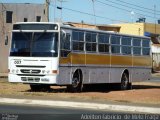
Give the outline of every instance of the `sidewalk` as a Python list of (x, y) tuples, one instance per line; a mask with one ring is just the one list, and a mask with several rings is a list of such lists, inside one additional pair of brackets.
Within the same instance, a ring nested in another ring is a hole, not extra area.
[(69, 107), (83, 109), (101, 110), (106, 111), (104, 110), (117, 111), (129, 112), (142, 113), (159, 114), (160, 114), (160, 108), (154, 107), (138, 106), (127, 105), (109, 104), (96, 103), (82, 102), (63, 101), (47, 100), (40, 100), (24, 99), (20, 99), (8, 98), (4, 98), (0, 97), (0, 103), (18, 104), (29, 105), (38, 105), (54, 107)]
[(29, 85), (17, 83), (13, 84), (14, 83), (9, 83), (6, 78), (2, 78), (1, 80), (0, 78), (0, 104), (6, 103), (13, 104), (35, 105), (49, 106), (64, 107), (72, 107), (86, 109), (102, 110), (103, 111), (107, 110), (118, 111), (124, 111), (134, 113), (143, 113), (160, 114), (160, 82), (155, 82), (149, 81), (133, 83), (133, 89), (131, 90), (124, 91), (116, 90), (112, 88), (108, 88), (108, 86), (103, 86), (105, 87), (104, 91), (103, 89), (99, 91), (98, 88), (96, 91), (93, 87), (94, 90), (90, 90), (80, 93), (69, 93), (65, 91), (65, 87), (52, 86), (50, 91), (44, 92), (32, 92), (30, 89)]

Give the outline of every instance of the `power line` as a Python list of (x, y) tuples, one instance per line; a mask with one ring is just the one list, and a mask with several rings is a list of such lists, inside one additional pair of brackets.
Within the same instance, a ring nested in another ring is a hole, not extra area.
[[(154, 9), (152, 9), (141, 6), (130, 3), (120, 0), (115, 0), (129, 5), (130, 5), (140, 8), (146, 9), (147, 10), (154, 11)], [(160, 11), (157, 10), (157, 12), (160, 12)]]
[[(115, 6), (111, 4), (106, 3), (98, 0), (94, 0), (102, 4), (112, 7), (122, 10), (127, 12), (131, 12), (131, 11), (126, 9)], [(143, 16), (149, 17), (154, 19), (158, 19), (158, 18), (151, 16), (142, 14), (135, 12), (137, 14)]]
[[(153, 12), (149, 11), (146, 11), (138, 8), (132, 7), (122, 4), (115, 2), (114, 2), (110, 0), (104, 0), (115, 4), (121, 5), (121, 6), (133, 9), (143, 12), (147, 13), (145, 12), (152, 14), (154, 14), (154, 10)], [(156, 14), (156, 15), (160, 15), (160, 14)]]
[[(95, 17), (109, 20), (114, 21), (125, 22), (126, 21), (121, 20), (123, 21), (120, 20), (117, 20), (106, 17), (96, 15), (95, 13), (95, 15), (90, 13), (84, 12), (78, 10), (70, 9), (72, 8), (62, 7), (56, 6), (52, 4), (51, 5), (51, 6), (56, 7), (59, 9), (65, 9), (70, 11), (79, 13), (91, 16)], [(128, 22), (127, 21), (127, 23), (128, 23)]]
[[(50, 5), (53, 7), (59, 8), (62, 9), (66, 9), (66, 10), (78, 13), (88, 15), (88, 16), (92, 16), (98, 18), (104, 19), (107, 20), (116, 21), (124, 23), (131, 23), (123, 20), (121, 20), (111, 19), (111, 18), (100, 16), (95, 14), (95, 15), (90, 13), (84, 12), (78, 10), (70, 9), (72, 8), (63, 7), (55, 6), (55, 5), (51, 3)], [(132, 25), (134, 25), (138, 27), (142, 27), (143, 25), (135, 23), (132, 23)], [(134, 30), (137, 28), (133, 28), (135, 29), (129, 28), (135, 31), (136, 31), (138, 30)], [(149, 27), (152, 28), (156, 28), (154, 27)], [(158, 29), (160, 29), (159, 27)]]
[[(107, 20), (116, 21), (124, 23), (131, 23), (123, 20), (119, 20), (113, 19), (107, 17), (99, 16), (95, 14), (95, 15), (90, 13), (84, 12), (77, 10), (76, 10), (69, 8), (56, 6), (55, 5), (51, 3), (50, 5), (53, 7), (59, 8), (62, 9), (66, 9), (66, 10), (78, 13), (83, 14), (90, 16), (92, 16), (98, 18), (104, 19)], [(141, 26), (143, 25), (137, 25), (136, 23), (132, 23), (134, 25)]]

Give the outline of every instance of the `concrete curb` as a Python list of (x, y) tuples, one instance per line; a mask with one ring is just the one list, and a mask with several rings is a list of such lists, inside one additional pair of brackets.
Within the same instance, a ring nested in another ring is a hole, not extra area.
[(160, 108), (148, 107), (133, 106), (121, 105), (104, 104), (94, 103), (73, 102), (63, 101), (59, 101), (43, 100), (38, 100), (24, 99), (20, 99), (4, 98), (0, 98), (0, 103), (8, 103), (15, 104), (32, 105), (41, 105), (55, 107), (67, 107), (78, 108), (85, 109), (102, 110), (106, 110), (119, 111), (136, 112), (145, 113), (156, 114), (160, 114)]

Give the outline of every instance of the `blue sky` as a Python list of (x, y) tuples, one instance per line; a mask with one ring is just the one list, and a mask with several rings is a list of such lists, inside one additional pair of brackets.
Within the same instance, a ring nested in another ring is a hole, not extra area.
[[(146, 18), (146, 22), (155, 23), (159, 18), (160, 20), (160, 0), (94, 0), (94, 6), (92, 0), (63, 0), (62, 6), (64, 7), (62, 10), (62, 20), (66, 22), (70, 21), (73, 22), (81, 22), (82, 20), (87, 23), (92, 23), (93, 25), (96, 21), (97, 24), (109, 24), (127, 22), (134, 22), (140, 17), (144, 17)], [(57, 9), (54, 9), (55, 1), (56, 0), (51, 0), (50, 11), (50, 21), (54, 21), (54, 17), (56, 19), (61, 19), (61, 10)], [(43, 4), (46, 0), (0, 0), (0, 2), (7, 3), (39, 3)], [(61, 3), (57, 0), (56, 5), (61, 7)], [(95, 21), (94, 13), (94, 9), (95, 11), (95, 15), (98, 16)], [(83, 12), (83, 14), (79, 13), (80, 12)], [(79, 11), (79, 12), (75, 12), (76, 11), (74, 10)], [(88, 14), (93, 14), (91, 15), (86, 15)], [(55, 12), (53, 11), (56, 10)], [(53, 14), (56, 13), (55, 15)]]

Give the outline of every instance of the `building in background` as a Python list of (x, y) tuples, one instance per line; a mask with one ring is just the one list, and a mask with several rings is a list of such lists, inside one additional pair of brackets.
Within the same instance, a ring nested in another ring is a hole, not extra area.
[(118, 32), (119, 32), (121, 27), (120, 26), (112, 25), (106, 25), (102, 24), (104, 25), (99, 24), (95, 25), (94, 24), (90, 24), (84, 23), (83, 21), (80, 23), (73, 22), (69, 22), (63, 23), (74, 27), (85, 28), (94, 29), (107, 31)]
[(153, 61), (152, 65), (153, 67), (153, 71), (160, 71), (160, 44), (152, 44), (152, 57)]
[(4, 3), (6, 4), (0, 3), (0, 74), (7, 73), (8, 71), (8, 59), (10, 43), (11, 34), (12, 26), (15, 22), (48, 22), (48, 10), (46, 6), (46, 4), (31, 4), (27, 3), (23, 4), (11, 3)]
[(160, 44), (160, 38), (159, 40), (160, 32), (160, 24), (146, 23), (124, 23), (122, 24), (115, 24), (116, 26), (120, 26), (121, 28), (119, 32), (121, 33), (128, 34), (136, 35), (145, 36), (151, 37), (153, 43), (156, 44)]

